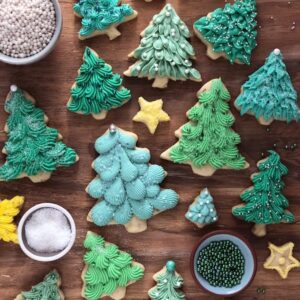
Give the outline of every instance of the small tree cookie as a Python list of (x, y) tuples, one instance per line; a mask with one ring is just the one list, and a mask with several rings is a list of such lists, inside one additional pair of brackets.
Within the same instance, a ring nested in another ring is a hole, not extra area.
[(169, 299), (170, 300), (182, 300), (186, 299), (185, 295), (182, 291), (178, 290), (182, 287), (183, 283), (183, 279), (180, 274), (175, 271), (176, 265), (174, 261), (168, 261), (163, 269), (154, 275), (153, 278), (157, 283), (157, 285), (150, 289), (148, 292), (149, 297), (153, 300)]
[(24, 202), (24, 197), (20, 196), (16, 196), (10, 200), (6, 199), (2, 201), (0, 201), (0, 241), (2, 240), (5, 242), (11, 242), (18, 243), (17, 230), (17, 226), (13, 223), (14, 219), (14, 217), (18, 215), (19, 214), (21, 209)]
[(15, 300), (34, 300), (32, 299), (41, 300), (64, 300), (65, 298), (63, 292), (60, 290), (61, 280), (60, 276), (56, 270), (54, 270), (45, 276), (45, 277), (43, 281), (38, 284), (34, 286), (33, 286), (31, 290), (26, 292), (23, 292), (16, 297)]
[(240, 170), (249, 166), (244, 157), (239, 152), (237, 145), (241, 140), (239, 135), (231, 129), (235, 119), (230, 110), (229, 104), (230, 94), (220, 79), (214, 79), (203, 86), (198, 93), (198, 103), (187, 112), (187, 116), (190, 121), (177, 130), (174, 134), (180, 139), (177, 143), (160, 155), (164, 159), (170, 160), (176, 163), (192, 165), (191, 166), (194, 173), (203, 176), (211, 176), (218, 169), (231, 169)]
[(197, 227), (202, 228), (205, 226), (217, 221), (218, 219), (217, 213), (214, 205), (212, 196), (207, 188), (206, 188), (204, 189), (203, 189), (198, 197), (196, 197), (195, 201), (190, 205), (188, 211), (185, 216), (188, 220), (195, 224)]
[(82, 27), (79, 32), (79, 39), (83, 40), (89, 38), (96, 36), (103, 35), (107, 35), (111, 41), (116, 38), (122, 34), (116, 29), (121, 23), (127, 22), (137, 17), (137, 12), (133, 10), (131, 6), (127, 4), (119, 4), (122, 2), (119, 0), (79, 0), (74, 6), (74, 11), (76, 16), (82, 18)]
[(257, 33), (256, 29), (257, 25), (255, 18), (257, 14), (256, 7), (256, 0), (238, 0), (231, 4), (227, 3), (223, 9), (219, 8), (198, 20), (194, 24), (194, 30), (197, 36), (207, 47), (207, 55), (212, 59), (217, 59), (221, 57), (227, 58), (231, 63), (250, 64), (251, 53), (257, 45), (256, 40)]
[(249, 77), (248, 81), (242, 86), (241, 93), (237, 98), (235, 102), (235, 106), (240, 111), (241, 115), (247, 114), (254, 115), (261, 125), (270, 125), (275, 120), (290, 122), (293, 120), (299, 121), (300, 117), (300, 110), (297, 104), (297, 93), (294, 88), (291, 79), (284, 63), (282, 55), (279, 49), (274, 49), (270, 54), (266, 60), (265, 64), (252, 74)]
[(5, 103), (5, 111), (10, 114), (7, 120), (4, 130), (8, 135), (8, 141), (6, 142), (2, 152), (7, 155), (6, 162), (0, 168), (0, 181), (7, 181), (27, 177), (33, 182), (42, 182), (49, 179), (53, 171), (62, 166), (67, 167), (75, 163), (79, 158), (73, 149), (68, 147), (61, 141), (62, 137), (57, 130), (46, 126), (48, 119), (41, 109), (35, 107), (35, 100), (26, 92), (13, 85), (10, 92), (7, 97)]
[(260, 172), (256, 173), (251, 176), (254, 186), (247, 189), (241, 194), (241, 199), (246, 203), (233, 207), (232, 211), (233, 215), (248, 222), (254, 222), (255, 224), (252, 231), (255, 235), (261, 237), (266, 235), (266, 224), (293, 223), (295, 219), (293, 214), (287, 210), (289, 205), (288, 201), (281, 191), (284, 187), (284, 184), (280, 178), (288, 173), (287, 167), (281, 163), (280, 156), (276, 152), (271, 150), (269, 157), (258, 162), (257, 165)]
[(117, 300), (124, 299), (126, 292), (126, 287), (141, 279), (144, 274), (144, 266), (134, 261), (130, 254), (127, 253), (120, 250), (116, 245), (108, 243), (101, 237), (92, 232), (88, 232), (84, 242), (84, 246), (87, 252), (84, 256), (85, 267), (82, 273), (83, 286), (82, 293), (82, 297), (88, 300), (97, 300), (107, 296), (113, 299)]
[(161, 166), (157, 165), (150, 165), (149, 162), (151, 156), (148, 148), (136, 148), (137, 137), (135, 134), (121, 130), (113, 125), (111, 125), (110, 129), (102, 136), (96, 140), (95, 147), (100, 156), (93, 162), (92, 167), (99, 175), (89, 184), (86, 190), (89, 195), (99, 201), (92, 209), (87, 219), (99, 226), (103, 226), (113, 224), (123, 224), (128, 232), (140, 232), (147, 229), (147, 225), (146, 221), (156, 214), (162, 211), (173, 208), (177, 205), (179, 198), (176, 192), (170, 189), (161, 189), (159, 185), (163, 181), (167, 174)]
[(129, 57), (134, 57), (138, 61), (123, 73), (130, 77), (138, 77), (142, 78), (147, 77), (149, 80), (154, 79), (153, 87), (160, 88), (166, 88), (170, 79), (175, 81), (180, 80), (184, 81), (186, 80), (201, 81), (201, 75), (192, 65), (190, 58), (195, 59), (195, 52), (192, 46), (187, 40), (190, 36), (189, 30), (185, 23), (181, 20), (174, 9), (171, 4), (167, 4), (159, 14), (155, 15), (149, 25), (141, 34), (141, 43), (139, 47), (129, 54)]
[(120, 75), (112, 72), (112, 68), (110, 65), (106, 64), (104, 60), (100, 58), (96, 52), (90, 48), (86, 47), (83, 58), (83, 63), (78, 71), (78, 75), (71, 89), (71, 96), (67, 104), (68, 109), (72, 112), (88, 115), (91, 114), (95, 119), (100, 120), (105, 118), (109, 110), (121, 106), (131, 99), (131, 95), (130, 91), (122, 86), (122, 79)]

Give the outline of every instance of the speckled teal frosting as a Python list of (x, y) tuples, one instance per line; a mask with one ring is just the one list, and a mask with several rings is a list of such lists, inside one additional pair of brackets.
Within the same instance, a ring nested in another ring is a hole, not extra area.
[(271, 52), (264, 65), (251, 75), (250, 75), (248, 80), (242, 87), (242, 92), (235, 102), (236, 106), (238, 106), (242, 115), (248, 112), (254, 114), (257, 119), (261, 117), (268, 121), (269, 119), (282, 120), (289, 122), (293, 120), (299, 121), (300, 117), (300, 111), (297, 102), (297, 93), (293, 87), (290, 76), (289, 75), (284, 64), (282, 54), (277, 49)]
[(107, 29), (110, 25), (119, 23), (123, 21), (125, 17), (133, 14), (134, 10), (127, 4), (119, 5), (120, 0), (81, 0), (74, 5), (74, 10), (77, 14), (83, 18), (82, 23), (82, 27), (79, 33), (83, 37), (91, 35), (96, 31), (103, 30)]
[(101, 201), (94, 206), (91, 212), (92, 219), (95, 224), (99, 226), (104, 226), (114, 221), (118, 224), (126, 224), (135, 216), (142, 220), (150, 219), (155, 211), (162, 211), (173, 208), (177, 205), (179, 197), (176, 192), (170, 189), (161, 189), (159, 185), (165, 178), (165, 171), (160, 165), (149, 165), (150, 153), (148, 149), (136, 148), (136, 137), (115, 127), (111, 127), (109, 131), (96, 140), (95, 146), (96, 150), (100, 155), (94, 162), (94, 169), (99, 174), (88, 186), (87, 191), (90, 196)]
[(219, 53), (224, 52), (231, 63), (233, 63), (237, 60), (245, 64), (250, 64), (250, 60), (252, 51), (257, 45), (256, 40), (257, 33), (256, 29), (257, 23), (255, 19), (257, 14), (256, 9), (256, 0), (249, 0), (239, 1), (239, 0), (231, 4), (227, 3), (223, 9), (219, 8), (212, 12), (210, 16), (206, 16), (201, 18), (194, 23), (195, 30), (200, 32), (201, 36), (209, 43), (212, 45), (214, 52)]
[(217, 221), (218, 218), (216, 210), (213, 201), (213, 199), (208, 189), (204, 189), (196, 199), (196, 201), (190, 206), (188, 211), (185, 216), (186, 218), (192, 222), (197, 223), (201, 225), (204, 225), (212, 223)]

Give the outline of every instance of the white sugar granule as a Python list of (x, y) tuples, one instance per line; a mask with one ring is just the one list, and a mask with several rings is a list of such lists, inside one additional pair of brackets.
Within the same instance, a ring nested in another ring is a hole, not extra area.
[(38, 252), (42, 252), (46, 253), (57, 252), (62, 250), (66, 248), (71, 238), (71, 229), (67, 219), (63, 213), (56, 209), (50, 208), (43, 208), (33, 213), (30, 219), (26, 222), (25, 227), (25, 234), (28, 245), (33, 249)]

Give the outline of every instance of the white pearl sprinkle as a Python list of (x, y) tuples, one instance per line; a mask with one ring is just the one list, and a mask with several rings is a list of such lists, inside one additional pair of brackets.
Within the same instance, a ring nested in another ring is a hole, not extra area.
[(18, 88), (17, 87), (16, 85), (11, 85), (10, 88), (11, 93), (12, 92), (16, 92)]
[(279, 50), (281, 49), (276, 48), (275, 50), (274, 48), (274, 53), (275, 55), (279, 55), (281, 51)]

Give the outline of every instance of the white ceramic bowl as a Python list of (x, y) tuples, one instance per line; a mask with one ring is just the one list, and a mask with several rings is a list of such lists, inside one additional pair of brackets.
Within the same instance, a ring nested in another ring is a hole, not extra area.
[[(74, 220), (70, 213), (67, 210), (60, 206), (52, 203), (43, 203), (34, 206), (27, 211), (22, 217), (19, 223), (18, 228), (18, 237), (20, 246), (23, 252), (29, 257), (34, 260), (44, 262), (54, 261), (60, 259), (69, 252), (73, 245), (75, 241), (76, 235), (76, 228)], [(25, 231), (25, 225), (27, 221), (31, 216), (35, 212), (44, 208), (52, 208), (57, 210), (63, 213), (67, 219), (70, 226), (71, 232), (71, 237), (69, 243), (66, 248), (58, 252), (52, 253), (41, 253), (34, 250), (29, 246), (26, 240)]]
[[(230, 297), (239, 293), (243, 290), (247, 288), (253, 280), (256, 273), (257, 265), (257, 261), (255, 251), (252, 247), (249, 242), (240, 235), (232, 231), (226, 230), (218, 230), (213, 232), (209, 233), (203, 237), (196, 247), (192, 254), (191, 259), (192, 274), (197, 283), (205, 290), (215, 295), (226, 297)], [(240, 284), (231, 288), (220, 287), (216, 287), (212, 286), (198, 273), (196, 269), (197, 263), (197, 259), (201, 250), (209, 244), (214, 241), (220, 241), (222, 240), (228, 240), (232, 242), (239, 247), (245, 259), (245, 272), (243, 276)]]
[(24, 58), (16, 58), (8, 56), (0, 52), (0, 61), (1, 61), (8, 64), (17, 65), (26, 65), (34, 63), (42, 59), (51, 53), (57, 43), (61, 33), (62, 29), (62, 14), (59, 2), (58, 0), (50, 0), (53, 2), (55, 10), (56, 18), (56, 27), (53, 35), (51, 40), (47, 46), (41, 51), (35, 55)]

